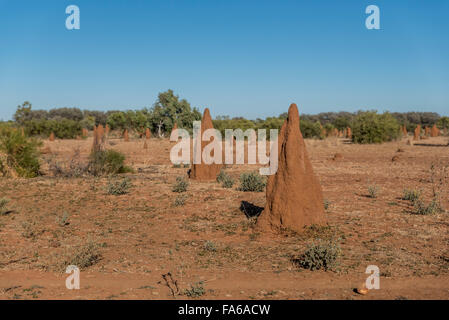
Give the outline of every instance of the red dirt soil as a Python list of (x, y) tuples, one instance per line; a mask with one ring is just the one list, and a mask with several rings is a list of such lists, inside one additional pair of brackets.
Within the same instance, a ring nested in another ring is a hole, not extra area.
[[(43, 155), (43, 170), (46, 175), (33, 179), (0, 179), (0, 197), (11, 199), (7, 206), (11, 213), (0, 215), (0, 299), (186, 299), (186, 295), (173, 296), (161, 276), (169, 271), (178, 282), (181, 293), (201, 281), (205, 292), (201, 299), (449, 299), (449, 214), (416, 215), (410, 202), (402, 199), (404, 189), (421, 188), (424, 201), (430, 201), (433, 183), (430, 167), (432, 163), (449, 163), (448, 137), (437, 137), (406, 146), (406, 140), (379, 145), (352, 145), (343, 139), (331, 138), (321, 141), (305, 140), (312, 165), (323, 189), (324, 200), (330, 203), (325, 215), (330, 227), (299, 234), (262, 235), (254, 229), (254, 218), (246, 218), (265, 207), (265, 192), (242, 192), (237, 190), (238, 183), (231, 189), (222, 188), (218, 182), (190, 181), (187, 192), (181, 195), (171, 191), (177, 176), (186, 176), (187, 168), (172, 165), (169, 160), (171, 144), (168, 140), (148, 139), (148, 149), (143, 149), (141, 140), (108, 139), (105, 147), (123, 152), (135, 173), (126, 174), (133, 186), (128, 194), (116, 196), (107, 194), (106, 188), (111, 178), (56, 178), (49, 175), (46, 159), (53, 158), (68, 163), (78, 147), (82, 160), (86, 161), (92, 145), (93, 139), (44, 141), (44, 147), (51, 146), (51, 153)], [(311, 271), (302, 269), (292, 263), (292, 258), (302, 254), (310, 242), (325, 237), (337, 234), (342, 253), (338, 267), (332, 271)], [(95, 244), (99, 259), (92, 265), (81, 270), (81, 290), (68, 290), (65, 286), (67, 257), (71, 257), (89, 242)], [(365, 268), (373, 264), (380, 268), (380, 288), (362, 296), (352, 291), (366, 279)], [(241, 173), (258, 169), (259, 165), (235, 165), (226, 167), (225, 171), (237, 180)], [(448, 184), (444, 183), (442, 193), (443, 207), (449, 208)], [(369, 186), (378, 186), (377, 198), (369, 198)], [(402, 150), (400, 161), (390, 161), (400, 146)], [(345, 161), (332, 161), (332, 155), (341, 152)], [(185, 197), (185, 205), (174, 205), (180, 196)], [(65, 211), (68, 215), (68, 224), (62, 222)]]

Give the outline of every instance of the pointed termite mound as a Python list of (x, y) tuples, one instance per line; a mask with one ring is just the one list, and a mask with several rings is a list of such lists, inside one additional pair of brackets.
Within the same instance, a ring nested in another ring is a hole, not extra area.
[(414, 131), (414, 139), (415, 141), (420, 140), (421, 130), (421, 125), (417, 125), (417, 126)]
[(435, 124), (434, 124), (430, 131), (430, 136), (433, 137), (438, 137), (439, 135), (439, 130)]
[(151, 132), (149, 128), (146, 128), (145, 135), (146, 139), (150, 139), (151, 135)]
[(51, 142), (55, 141), (55, 136), (54, 132), (51, 132), (50, 136), (49, 137), (49, 141), (51, 141)]
[(351, 139), (352, 139), (352, 129), (349, 127), (347, 127), (346, 132), (346, 138)]
[(92, 148), (94, 152), (104, 150), (104, 144), (105, 140), (104, 133), (104, 129), (102, 125), (101, 124), (97, 126), (99, 127), (94, 127), (93, 138), (93, 143)]
[(299, 114), (296, 104), (292, 104), (289, 109), (288, 116), (283, 125), (279, 136), (278, 145), (278, 171), (273, 175), (269, 176), (266, 191), (266, 205), (257, 222), (259, 228), (264, 231), (286, 229), (292, 230), (298, 232), (303, 231), (304, 226), (325, 224), (324, 208), (322, 190), (318, 179), (314, 173), (299, 126)]
[(147, 141), (145, 140), (144, 142), (143, 149), (148, 149)]
[(129, 130), (125, 129), (123, 135), (124, 141), (127, 142), (129, 141), (129, 136), (128, 131)]
[(83, 128), (82, 131), (82, 136), (83, 138), (87, 138), (88, 136), (88, 130), (85, 128)]
[(105, 136), (107, 137), (109, 135), (110, 129), (109, 125), (107, 124), (106, 123), (105, 130)]
[[(221, 169), (223, 165), (214, 163), (210, 164), (205, 164), (202, 155), (200, 164), (193, 164), (189, 176), (191, 179), (198, 180), (215, 180)], [(214, 129), (209, 109), (206, 108), (203, 115), (201, 123), (201, 132), (196, 139), (198, 139), (194, 142), (201, 145), (199, 152), (203, 153), (204, 148), (211, 142), (209, 141), (202, 141), (202, 137), (204, 132), (208, 129)], [(214, 150), (209, 154), (213, 158), (214, 154)]]

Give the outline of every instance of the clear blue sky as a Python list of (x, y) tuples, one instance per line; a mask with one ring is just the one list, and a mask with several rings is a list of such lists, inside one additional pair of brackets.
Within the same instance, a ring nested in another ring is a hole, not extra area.
[[(70, 0), (0, 0), (0, 119), (10, 119), (18, 104), (29, 99), (34, 108), (75, 107), (100, 110), (140, 108), (154, 104), (158, 93), (170, 88), (201, 110), (208, 106), (213, 116), (220, 115), (243, 116), (252, 118), (276, 115), (286, 111), (291, 102), (297, 102), (301, 113), (315, 113), (329, 111), (372, 109), (396, 111), (433, 111), (449, 115), (449, 0), (371, 0), (317, 1), (173, 0)], [(71, 4), (79, 5), (81, 13), (81, 30), (70, 31), (65, 28), (65, 7)], [(365, 8), (371, 4), (380, 6), (381, 30), (366, 30), (365, 25)]]

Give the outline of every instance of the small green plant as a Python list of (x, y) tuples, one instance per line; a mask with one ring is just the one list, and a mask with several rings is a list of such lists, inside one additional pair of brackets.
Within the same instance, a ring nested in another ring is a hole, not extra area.
[(205, 242), (203, 249), (206, 251), (211, 252), (215, 252), (217, 251), (217, 247), (215, 243), (212, 241), (209, 240)]
[(181, 193), (186, 192), (189, 184), (187, 180), (183, 177), (182, 176), (178, 176), (174, 185), (173, 186), (172, 191), (174, 192)]
[(331, 204), (330, 200), (326, 199), (325, 198), (323, 202), (324, 206), (324, 209), (327, 210), (328, 210)]
[(122, 153), (114, 150), (95, 150), (91, 152), (89, 159), (88, 172), (95, 176), (99, 176), (113, 174), (118, 174), (132, 172), (132, 169), (124, 165), (125, 157)]
[(421, 196), (421, 191), (414, 189), (405, 189), (404, 188), (402, 200), (407, 200), (412, 202), (415, 203), (415, 201), (419, 200)]
[(249, 173), (242, 173), (240, 177), (240, 185), (239, 189), (240, 191), (249, 192), (261, 192), (264, 190), (266, 183), (266, 179), (260, 175), (256, 172), (251, 172)]
[(180, 195), (176, 197), (174, 202), (173, 204), (175, 207), (184, 206), (187, 199), (187, 197), (183, 195)]
[(310, 244), (305, 252), (298, 258), (294, 258), (293, 260), (296, 264), (305, 269), (314, 270), (318, 270), (322, 269), (326, 270), (333, 269), (337, 265), (338, 259), (341, 253), (341, 250), (338, 244), (331, 240), (327, 241), (320, 240), (316, 243)]
[(107, 189), (107, 193), (111, 195), (121, 195), (129, 193), (129, 190), (132, 186), (131, 180), (129, 178), (125, 177), (126, 178), (115, 180), (111, 180), (108, 182)]
[(232, 188), (234, 184), (234, 179), (230, 176), (223, 170), (222, 169), (217, 177), (217, 182), (221, 183), (222, 187), (227, 188)]
[(8, 202), (9, 204), (9, 199), (4, 198), (0, 198), (0, 215), (3, 215), (10, 211), (7, 209)]
[(379, 193), (380, 189), (377, 185), (369, 185), (368, 188), (368, 195), (369, 197), (374, 199), (377, 198)]
[(61, 226), (62, 227), (71, 224), (68, 222), (69, 214), (68, 215), (67, 211), (64, 211), (63, 215), (62, 216), (58, 221), (59, 226)]
[(203, 281), (200, 281), (190, 286), (190, 289), (185, 289), (184, 292), (185, 295), (191, 298), (197, 298), (203, 296), (206, 292), (203, 286)]
[(95, 264), (100, 260), (101, 256), (99, 252), (99, 245), (94, 242), (90, 241), (88, 243), (80, 247), (76, 248), (67, 254), (65, 261), (63, 262), (63, 266), (64, 270), (68, 265), (74, 265), (81, 269), (84, 269)]

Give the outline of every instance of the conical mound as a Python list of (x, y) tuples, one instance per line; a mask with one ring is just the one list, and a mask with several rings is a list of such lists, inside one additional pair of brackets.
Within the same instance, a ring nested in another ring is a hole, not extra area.
[(322, 190), (318, 179), (315, 175), (307, 153), (305, 144), (300, 130), (299, 115), (296, 104), (292, 104), (289, 109), (288, 116), (283, 125), (278, 139), (278, 171), (273, 175), (269, 176), (266, 191), (266, 205), (258, 220), (258, 228), (265, 230), (274, 230), (287, 229), (299, 232), (303, 231), (304, 226), (316, 224), (321, 225), (325, 224), (324, 206), (323, 201)]
[[(193, 164), (189, 177), (195, 180), (215, 180), (221, 169), (222, 168), (222, 164), (207, 164), (203, 163), (203, 158), (200, 164)], [(203, 117), (201, 123), (201, 134), (197, 138), (197, 143), (201, 143), (201, 156), (205, 146), (212, 142), (210, 141), (201, 141), (201, 136), (202, 138), (204, 132), (208, 129), (214, 129), (209, 109), (207, 107), (204, 112)]]

